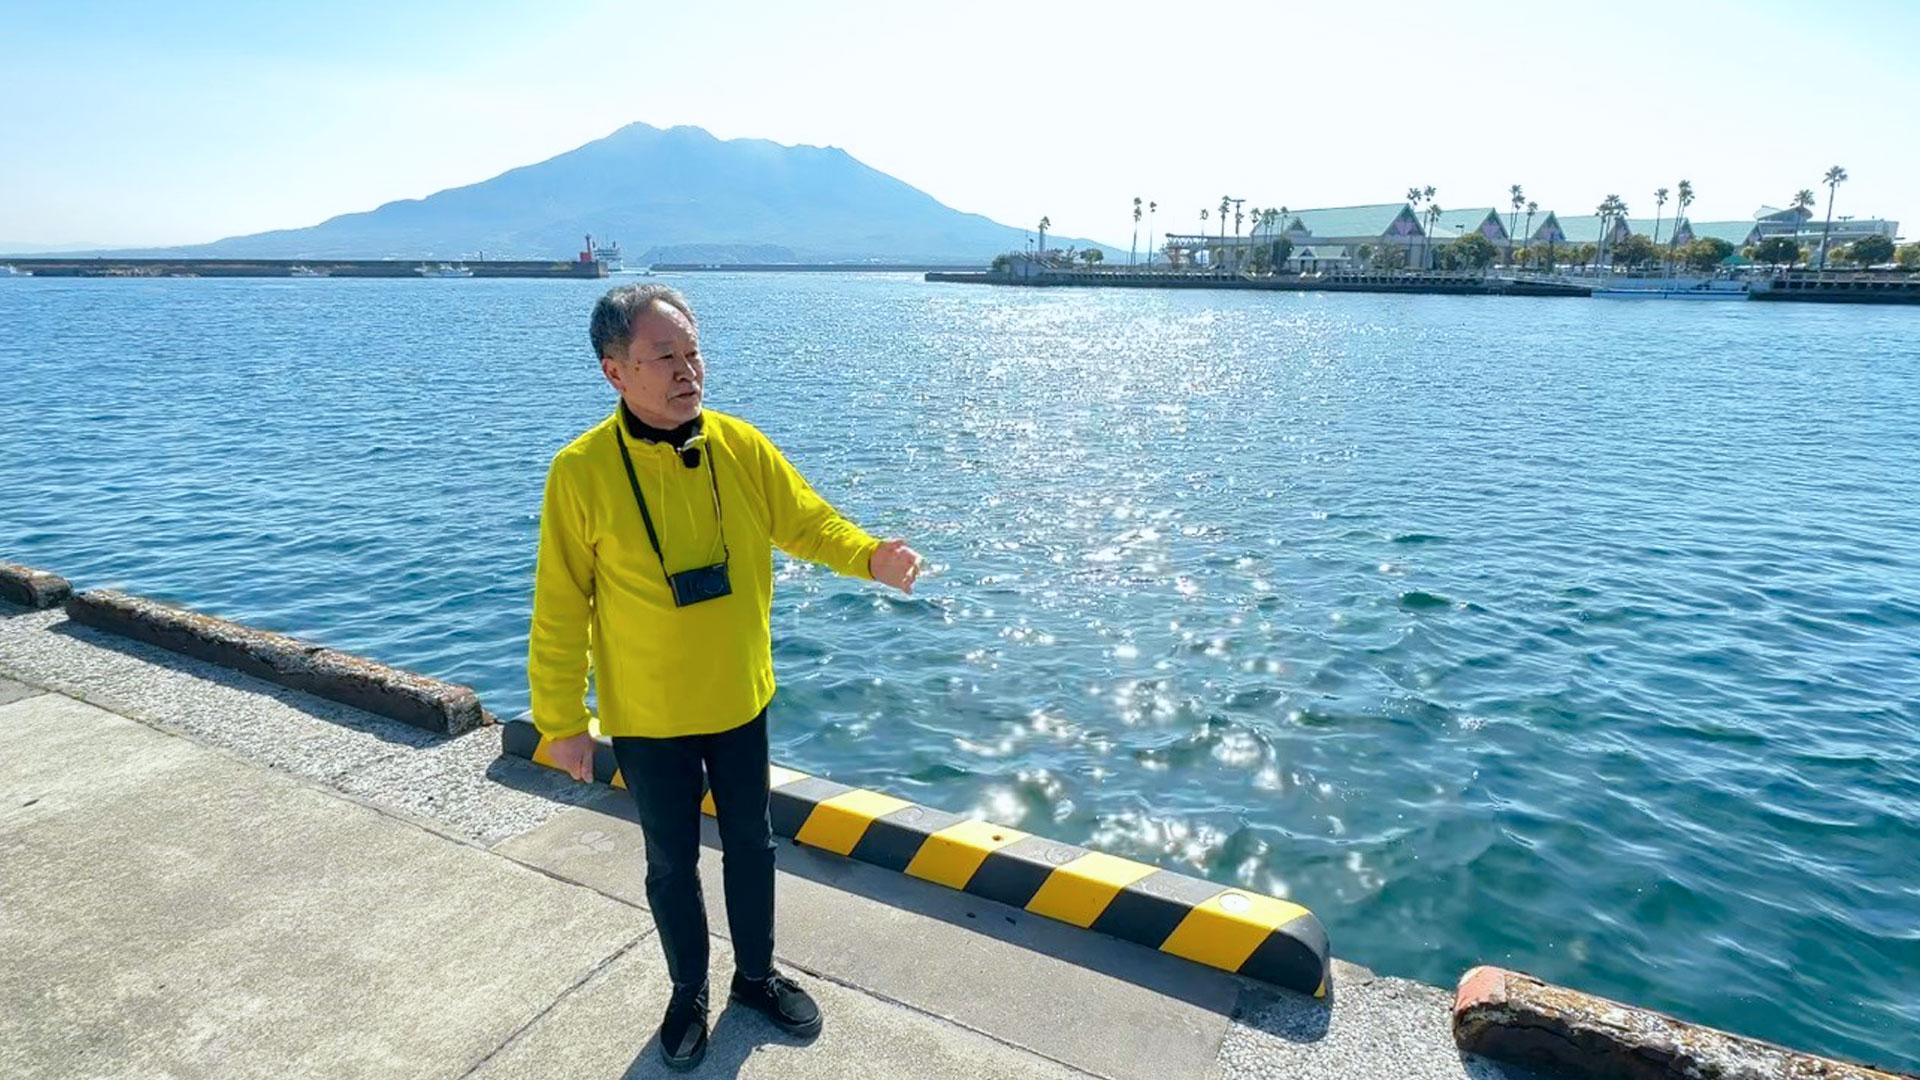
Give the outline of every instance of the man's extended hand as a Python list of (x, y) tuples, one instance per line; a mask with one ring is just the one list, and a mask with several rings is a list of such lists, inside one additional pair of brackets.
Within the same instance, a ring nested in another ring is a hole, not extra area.
[(591, 781), (593, 777), (593, 762), (596, 742), (590, 733), (584, 732), (578, 735), (557, 740), (548, 745), (548, 753), (554, 762), (577, 781)]
[(923, 565), (921, 556), (907, 545), (905, 541), (897, 538), (883, 541), (870, 557), (870, 571), (874, 579), (910, 595)]

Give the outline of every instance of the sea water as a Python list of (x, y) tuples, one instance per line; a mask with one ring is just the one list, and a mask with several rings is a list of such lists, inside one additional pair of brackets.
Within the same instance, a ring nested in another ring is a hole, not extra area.
[[(1308, 904), (1343, 958), (1445, 985), (1485, 961), (1812, 1050), (1920, 1068), (1920, 315), (1912, 309), (1545, 299), (968, 287), (903, 276), (692, 274), (671, 278), (699, 311), (711, 406), (747, 417), (775, 440), (822, 494), (877, 535), (906, 537), (932, 564), (911, 599), (782, 558), (777, 560), (775, 758), (796, 768)], [(587, 313), (606, 281), (102, 280), (33, 278), (0, 283), (0, 556), (278, 630), (473, 686), (504, 717), (526, 710), (525, 643), (540, 491), (549, 457), (613, 404), (586, 340)]]

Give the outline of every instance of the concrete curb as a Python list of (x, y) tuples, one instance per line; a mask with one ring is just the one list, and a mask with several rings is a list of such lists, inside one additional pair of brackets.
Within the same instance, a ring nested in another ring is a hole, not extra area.
[(471, 688), (454, 685), (279, 634), (253, 629), (221, 619), (111, 590), (92, 590), (70, 597), (66, 605), (69, 618), (79, 623), (151, 644), (438, 733), (455, 735), (495, 722)]
[(1694, 1080), (1708, 1076), (1720, 1080), (1913, 1080), (1864, 1066), (1812, 1056), (1547, 983), (1521, 973), (1485, 966), (1468, 971), (1457, 988), (1451, 1023), (1460, 1050), (1514, 1063), (1570, 1071), (1573, 1075), (1628, 1080)]
[(14, 563), (0, 562), (0, 598), (33, 609), (47, 609), (61, 604), (72, 595), (71, 585), (60, 576)]
[[(1305, 994), (1324, 997), (1329, 981), (1329, 942), (1323, 926), (1307, 908), (1273, 897), (1228, 887), (909, 802), (878, 792), (853, 788), (775, 765), (772, 769), (770, 807), (774, 832), (797, 842), (859, 860)], [(553, 768), (547, 739), (527, 720), (504, 724), (501, 752)], [(610, 744), (600, 739), (594, 762), (595, 781), (624, 788)], [(710, 795), (703, 803), (704, 813), (714, 814)]]

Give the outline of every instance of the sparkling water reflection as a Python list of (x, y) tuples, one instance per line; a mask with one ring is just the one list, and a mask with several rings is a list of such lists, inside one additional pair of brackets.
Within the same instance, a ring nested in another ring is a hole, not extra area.
[[(1920, 1057), (1920, 568), (1910, 540), (1920, 528), (1920, 368), (1910, 311), (1446, 298), (987, 290), (890, 277), (693, 275), (677, 280), (701, 309), (715, 405), (754, 419), (841, 508), (879, 532), (909, 536), (937, 566), (910, 600), (783, 560), (775, 609), (778, 755), (796, 766), (1311, 904), (1345, 956), (1391, 972), (1447, 983), (1471, 962), (1491, 961), (1790, 1043), (1914, 1068)], [(548, 456), (609, 406), (583, 338), (595, 283), (480, 281), (29, 281), (0, 284), (0, 357), (14, 392), (0, 400), (0, 537), (6, 556), (330, 643), (476, 686), (498, 712), (525, 709), (524, 639), (539, 487)]]

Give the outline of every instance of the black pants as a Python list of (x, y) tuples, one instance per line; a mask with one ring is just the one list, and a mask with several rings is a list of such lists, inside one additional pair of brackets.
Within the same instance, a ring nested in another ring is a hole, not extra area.
[(765, 709), (749, 723), (717, 734), (663, 738), (615, 737), (611, 741), (625, 783), (634, 800), (645, 839), (645, 888), (674, 990), (688, 993), (706, 982), (709, 963), (708, 921), (697, 867), (702, 795), (711, 786), (722, 844), (724, 894), (737, 971), (751, 978), (765, 977), (772, 969), (775, 844), (769, 818), (769, 749)]

